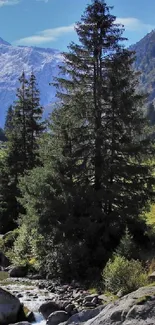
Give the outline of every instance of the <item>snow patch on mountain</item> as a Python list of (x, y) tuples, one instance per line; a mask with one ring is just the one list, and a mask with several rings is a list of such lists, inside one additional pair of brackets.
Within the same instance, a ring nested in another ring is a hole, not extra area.
[(32, 70), (33, 70), (37, 79), (38, 87), (40, 91), (41, 105), (45, 106), (45, 116), (46, 114), (46, 106), (48, 107), (47, 111), (49, 112), (49, 107), (53, 107), (51, 104), (55, 102), (56, 98), (56, 90), (53, 86), (49, 85), (59, 73), (59, 67), (63, 62), (63, 58), (59, 51), (49, 48), (46, 49), (37, 47), (12, 46), (12, 45), (0, 38), (0, 126), (3, 126), (6, 112), (7, 108), (12, 104), (16, 97), (16, 90), (19, 85), (18, 79), (24, 69), (27, 78), (30, 75)]

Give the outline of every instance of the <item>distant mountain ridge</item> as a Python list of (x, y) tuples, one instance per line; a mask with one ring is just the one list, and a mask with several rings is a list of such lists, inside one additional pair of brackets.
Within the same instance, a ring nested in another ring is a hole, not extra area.
[(148, 102), (153, 102), (155, 105), (155, 30), (152, 30), (151, 32), (147, 34), (147, 35), (134, 45), (131, 46), (130, 49), (136, 52), (136, 60), (134, 66), (135, 69), (141, 71), (140, 82), (139, 88), (148, 94)]
[[(56, 89), (48, 84), (53, 81), (54, 77), (57, 77), (59, 73), (59, 67), (63, 62), (63, 58), (60, 52), (57, 50), (49, 48), (30, 47), (22, 46), (13, 46), (9, 43), (1, 38), (0, 39), (0, 127), (4, 125), (5, 113), (10, 104), (12, 104), (16, 97), (16, 90), (18, 86), (18, 79), (24, 69), (26, 76), (29, 76), (33, 68), (33, 70), (37, 79), (38, 87), (40, 91), (41, 99), (41, 103), (45, 108), (45, 117), (52, 109), (52, 105), (56, 99)], [(155, 103), (155, 30), (148, 34), (142, 39), (134, 45), (129, 48), (136, 52), (136, 61), (134, 65), (135, 69), (141, 71), (140, 83), (139, 87), (147, 93), (149, 94), (148, 101)]]
[(1, 38), (0, 39), (0, 126), (4, 126), (5, 113), (10, 104), (12, 104), (16, 97), (16, 90), (19, 84), (18, 79), (24, 69), (26, 76), (29, 76), (33, 68), (33, 70), (37, 79), (38, 87), (40, 91), (41, 99), (41, 103), (46, 109), (45, 115), (47, 115), (47, 111), (51, 110), (51, 105), (55, 100), (56, 91), (54, 87), (49, 85), (53, 80), (53, 78), (58, 76), (59, 70), (59, 65), (61, 65), (63, 61), (62, 56), (59, 51), (49, 48), (46, 49), (37, 47), (13, 46)]

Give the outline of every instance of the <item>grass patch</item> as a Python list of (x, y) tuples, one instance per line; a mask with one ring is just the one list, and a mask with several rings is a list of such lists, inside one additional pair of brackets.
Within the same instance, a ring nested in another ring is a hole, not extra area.
[(8, 277), (8, 272), (0, 271), (0, 281), (6, 280)]
[(104, 294), (108, 299), (107, 298), (108, 302), (112, 302), (118, 300), (119, 299), (118, 296), (115, 295), (108, 291), (105, 291)]
[(155, 286), (155, 281), (154, 281), (150, 283), (146, 285), (144, 286), (146, 287), (150, 287)]
[(89, 289), (88, 288), (88, 292), (91, 294), (98, 294), (98, 289), (94, 287), (93, 287)]
[(142, 305), (146, 302), (151, 299), (151, 296), (147, 295), (145, 296), (143, 296), (137, 299), (136, 301), (136, 305)]

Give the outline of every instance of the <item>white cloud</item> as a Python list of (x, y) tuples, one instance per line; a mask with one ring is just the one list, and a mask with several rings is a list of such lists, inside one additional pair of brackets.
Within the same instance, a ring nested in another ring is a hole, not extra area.
[(132, 17), (129, 17), (125, 18), (118, 18), (117, 17), (116, 22), (121, 24), (124, 25), (125, 29), (128, 31), (134, 31), (136, 32), (140, 31), (144, 31), (148, 32), (152, 31), (155, 27), (154, 25), (144, 23), (140, 20), (136, 18)]
[[(50, 29), (47, 29), (39, 32), (33, 35), (14, 41), (14, 45), (37, 45), (50, 42), (57, 40), (57, 38), (63, 35), (74, 31), (74, 29), (75, 25), (73, 23), (72, 25), (59, 27)], [(118, 23), (124, 25), (125, 29), (128, 31), (137, 32), (141, 31), (145, 32), (149, 32), (155, 28), (155, 26), (150, 24), (143, 23), (142, 21), (138, 19), (133, 17), (129, 17), (123, 18), (120, 17), (116, 19), (116, 23)], [(19, 2), (21, 0), (0, 0), (0, 3), (4, 1), (11, 1), (15, 3)], [(43, 1), (48, 2), (48, 0), (36, 0), (39, 1)]]
[(7, 5), (15, 5), (19, 3), (21, 1), (19, 0), (0, 0), (0, 7)]
[(38, 45), (40, 44), (49, 42), (54, 41), (60, 36), (64, 34), (69, 33), (74, 31), (74, 24), (71, 24), (73, 25), (59, 27), (50, 29), (47, 29), (37, 33), (34, 35), (24, 38), (22, 38), (14, 42), (15, 45)]

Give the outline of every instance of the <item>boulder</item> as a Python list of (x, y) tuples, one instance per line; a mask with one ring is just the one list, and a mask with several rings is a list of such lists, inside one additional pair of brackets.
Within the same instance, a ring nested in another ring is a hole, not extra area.
[(53, 301), (48, 301), (50, 302), (46, 302), (41, 305), (39, 309), (39, 311), (43, 316), (46, 320), (49, 316), (49, 315), (56, 311), (60, 311), (62, 308), (61, 304), (57, 302)]
[(26, 317), (28, 322), (33, 323), (31, 322), (36, 322), (35, 315), (31, 310), (27, 315)]
[(10, 262), (8, 258), (1, 252), (0, 253), (0, 266), (4, 268), (8, 267), (10, 264)]
[(61, 310), (57, 311), (56, 311), (51, 314), (50, 315), (47, 320), (47, 323), (45, 324), (50, 325), (57, 325), (64, 322), (68, 320), (69, 316), (70, 315), (66, 312), (62, 310), (60, 311)]
[(27, 274), (27, 267), (23, 266), (15, 266), (17, 267), (13, 267), (9, 272), (10, 277), (25, 277)]
[(100, 306), (94, 309), (90, 309), (81, 311), (82, 312), (77, 313), (69, 318), (65, 324), (67, 325), (74, 324), (80, 324), (86, 322), (91, 319), (98, 315), (102, 310), (104, 307), (105, 306)]
[(155, 286), (145, 287), (139, 289), (134, 292), (122, 297), (114, 302), (109, 303), (102, 307), (102, 311), (92, 318), (92, 314), (87, 314), (88, 317), (86, 322), (86, 317), (80, 317), (80, 313), (71, 317), (66, 323), (66, 324), (72, 325), (76, 323), (76, 325), (83, 323), (85, 325), (96, 325), (100, 324), (105, 325), (147, 325), (155, 325)]
[(155, 281), (155, 272), (151, 273), (148, 277), (150, 281)]
[(0, 289), (0, 324), (5, 324), (14, 323), (18, 321), (18, 315), (20, 311), (21, 307), (20, 300), (8, 292), (1, 288)]

